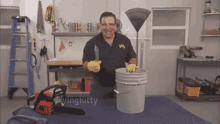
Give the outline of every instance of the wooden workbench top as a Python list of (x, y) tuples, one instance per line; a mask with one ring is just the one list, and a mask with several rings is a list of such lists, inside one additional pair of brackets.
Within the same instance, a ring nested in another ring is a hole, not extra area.
[(47, 66), (48, 65), (83, 65), (83, 64), (82, 60), (77, 60), (70, 58), (55, 58), (48, 60)]

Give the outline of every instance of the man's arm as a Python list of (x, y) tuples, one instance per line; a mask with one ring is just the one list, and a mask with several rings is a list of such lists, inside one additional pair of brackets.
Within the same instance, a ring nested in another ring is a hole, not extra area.
[(137, 58), (131, 58), (128, 63), (129, 64), (133, 64), (137, 65)]
[(126, 62), (129, 64), (136, 64), (137, 66), (137, 58), (136, 53), (135, 53), (130, 40), (128, 39), (127, 39), (129, 43), (129, 44), (127, 48)]
[(83, 52), (83, 59), (82, 57), (83, 64), (83, 68), (88, 70), (88, 62), (92, 60), (94, 55), (93, 56), (93, 52), (91, 51), (93, 51), (93, 47), (91, 43), (88, 41), (85, 46)]
[(83, 68), (88, 70), (88, 61), (85, 61), (83, 64)]

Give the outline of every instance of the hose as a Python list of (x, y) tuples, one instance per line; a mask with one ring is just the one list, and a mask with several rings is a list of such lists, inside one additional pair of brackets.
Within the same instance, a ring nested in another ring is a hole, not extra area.
[(34, 56), (35, 60), (35, 64), (33, 65), (32, 66), (33, 69), (37, 64), (37, 59), (35, 55), (33, 53), (32, 56)]

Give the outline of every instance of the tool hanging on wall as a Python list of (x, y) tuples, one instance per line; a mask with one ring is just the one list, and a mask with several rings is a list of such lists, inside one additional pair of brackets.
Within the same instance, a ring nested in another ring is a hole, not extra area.
[(41, 66), (42, 55), (43, 57), (44, 55), (44, 63), (45, 61), (45, 56), (48, 61), (49, 59), (47, 52), (47, 47), (45, 45), (45, 41), (50, 41), (48, 40), (42, 39), (44, 40), (39, 40), (42, 41), (42, 47), (40, 51), (40, 55), (39, 64), (40, 65), (36, 66), (36, 70), (38, 79), (40, 79), (39, 71)]
[(36, 50), (36, 38), (34, 36), (33, 41), (33, 46), (35, 52)]
[(54, 7), (52, 6), (54, 5), (49, 5), (46, 10), (45, 17), (45, 21), (48, 23), (50, 23), (54, 21), (55, 11)]
[(31, 55), (34, 57), (35, 61), (33, 65), (32, 64), (32, 68), (36, 67), (37, 63), (37, 59), (35, 55), (33, 54)]
[(41, 57), (44, 56), (44, 63), (45, 61), (45, 57), (48, 61), (49, 59), (47, 52), (47, 47), (45, 46), (41, 49), (40, 54)]
[(44, 29), (43, 16), (42, 5), (40, 0), (39, 1), (38, 7), (38, 11), (37, 24), (37, 33), (44, 33)]

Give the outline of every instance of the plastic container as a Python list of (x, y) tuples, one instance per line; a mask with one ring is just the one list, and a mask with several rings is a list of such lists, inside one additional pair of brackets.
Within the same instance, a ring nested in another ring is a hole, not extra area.
[(179, 80), (179, 84), (178, 89), (180, 93), (183, 93), (183, 84), (185, 84), (184, 92), (187, 96), (192, 97), (199, 97), (200, 93), (201, 85), (195, 81), (187, 77), (185, 78), (181, 78), (180, 76)]
[(117, 109), (122, 112), (125, 113), (129, 113), (133, 114), (136, 113), (140, 113), (144, 111), (145, 99), (145, 85), (147, 82), (147, 71), (142, 69), (136, 69), (136, 71), (132, 73), (126, 71), (126, 68), (118, 68), (120, 69), (116, 69), (116, 89), (118, 89), (114, 91), (118, 94), (116, 94), (116, 99)]

